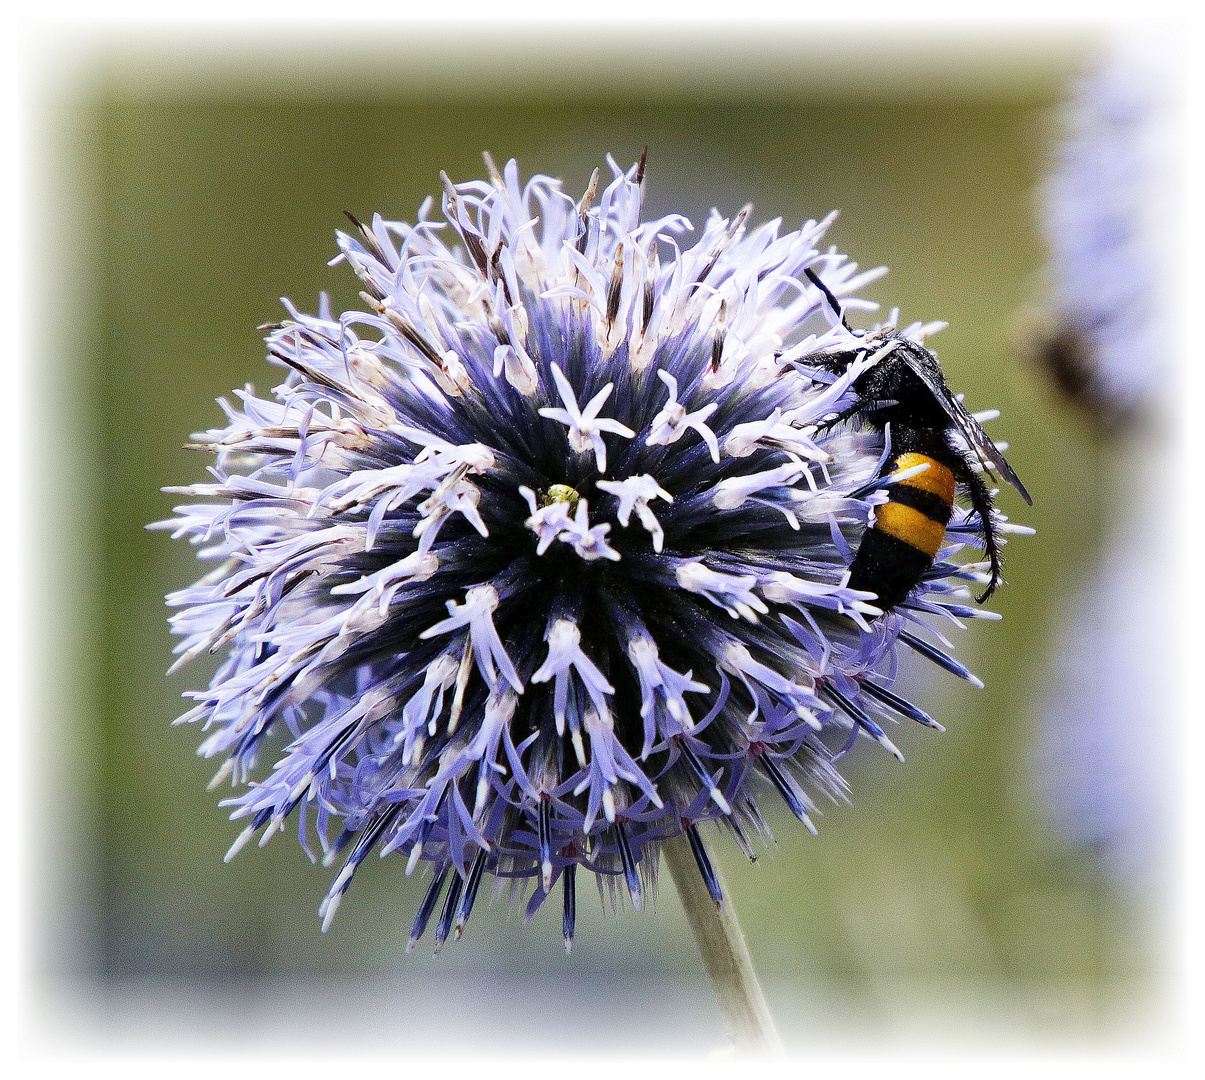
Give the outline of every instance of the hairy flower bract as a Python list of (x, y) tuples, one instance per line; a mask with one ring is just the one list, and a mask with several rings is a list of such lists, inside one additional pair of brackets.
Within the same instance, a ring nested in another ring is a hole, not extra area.
[[(514, 161), (500, 174), (488, 159), (490, 180), (445, 186), (439, 221), (426, 201), (414, 225), (380, 219), (338, 238), (340, 256), (362, 281), (364, 309), (333, 316), (324, 298), (316, 316), (294, 310), (266, 336), (268, 358), (285, 373), (268, 398), (240, 390), (223, 427), (194, 436), (194, 445), (213, 454), (212, 481), (173, 489), (194, 498), (161, 526), (190, 539), (215, 569), (169, 599), (179, 661), (225, 649), (223, 665), (181, 720), (204, 725), (203, 756), (225, 759), (215, 779), (237, 786), (227, 804), (245, 827), (230, 855), (258, 833), (261, 844), (294, 816), (303, 846), (343, 863), (320, 910), (328, 926), (357, 868), (370, 852), (399, 855), (407, 873), (428, 863), (432, 880), (411, 932), (412, 945), (437, 913), (436, 946), (463, 930), (485, 875), (530, 889), (529, 914), (559, 888), (566, 944), (573, 938), (577, 877), (583, 870), (638, 907), (655, 880), (659, 841), (685, 833), (716, 901), (721, 899), (699, 826), (717, 822), (748, 855), (767, 830), (758, 801), (771, 794), (811, 830), (816, 796), (844, 797), (836, 760), (863, 734), (899, 756), (883, 727), (902, 716), (936, 727), (926, 714), (890, 691), (900, 642), (971, 680), (926, 622), (981, 614), (967, 603), (965, 582), (984, 579), (981, 565), (950, 560), (978, 527), (957, 510), (941, 553), (908, 602), (883, 615), (872, 594), (848, 589), (848, 565), (881, 491), (889, 435), (823, 422), (850, 405), (865, 358), (838, 377), (808, 367), (809, 354), (860, 345), (803, 272), (810, 268), (851, 311), (875, 306), (852, 295), (874, 277), (820, 242), (833, 216), (791, 232), (713, 213), (700, 231), (679, 215), (643, 221), (643, 161), (575, 200), (543, 175), (522, 184)], [(933, 325), (894, 331), (920, 339)]]

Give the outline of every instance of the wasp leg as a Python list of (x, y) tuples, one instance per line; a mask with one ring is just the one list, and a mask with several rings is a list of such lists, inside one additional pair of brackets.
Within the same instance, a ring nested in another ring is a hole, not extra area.
[(977, 513), (981, 521), (985, 550), (990, 562), (991, 575), (989, 583), (983, 594), (977, 598), (977, 602), (982, 604), (991, 596), (1003, 580), (1001, 558), (992, 519), (993, 504), (989, 489), (982, 475), (974, 471), (968, 462), (957, 478), (966, 486), (973, 510)]
[(841, 423), (865, 411), (866, 404), (860, 397), (855, 403), (830, 418), (818, 422), (815, 426), (816, 434), (824, 434), (831, 430)]

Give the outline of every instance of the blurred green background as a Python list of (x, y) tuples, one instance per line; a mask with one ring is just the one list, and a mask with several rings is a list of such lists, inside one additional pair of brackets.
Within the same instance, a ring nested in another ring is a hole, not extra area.
[[(905, 674), (947, 733), (900, 727), (904, 767), (864, 745), (847, 761), (853, 804), (827, 809), (816, 840), (771, 806), (777, 843), (752, 867), (728, 843), (713, 843), (784, 1031), (800, 1047), (838, 1033), (905, 1039), (925, 1030), (1093, 1040), (1147, 999), (1154, 967), (1140, 912), (1093, 861), (1058, 837), (1032, 784), (1031, 751), (1061, 612), (1092, 565), (1109, 515), (1108, 452), (1012, 346), (1019, 312), (1035, 297), (1044, 255), (1033, 206), (1051, 107), (1091, 56), (1091, 39), (1018, 47), (981, 78), (993, 42), (931, 41), (903, 78), (886, 42), (845, 40), (838, 60), (813, 40), (776, 38), (774, 70), (757, 72), (758, 40), (745, 40), (746, 65), (717, 39), (661, 69), (595, 56), (575, 77), (572, 47), (530, 44), (506, 77), (477, 72), (449, 34), (417, 48), (380, 46), (368, 60), (312, 40), (294, 57), (277, 47), (272, 76), (257, 81), (253, 46), (227, 69), (216, 44), (175, 69), (176, 41), (99, 43), (76, 56), (74, 81), (47, 106), (48, 143), (73, 240), (45, 255), (46, 296), (65, 295), (76, 352), (44, 355), (43, 406), (64, 416), (75, 439), (58, 454), (60, 497), (47, 521), (70, 509), (75, 548), (52, 532), (71, 591), (70, 656), (48, 649), (62, 705), (48, 723), (44, 757), (63, 836), (43, 920), (47, 968), (99, 993), (133, 1036), (168, 1002), (240, 1000), (228, 1027), (237, 1030), (269, 991), (283, 1001), (324, 1000), (341, 986), (398, 1006), (391, 1037), (407, 1043), (406, 1008), (481, 1000), (519, 1047), (543, 1046), (545, 1019), (572, 998), (606, 1031), (609, 1017), (667, 1045), (714, 1045), (719, 1017), (668, 878), (653, 911), (605, 916), (587, 895), (573, 956), (564, 957), (555, 911), (542, 911), (529, 929), (502, 901), (480, 904), (464, 939), (438, 958), (401, 952), (424, 882), (404, 879), (398, 859), (368, 862), (326, 936), (315, 913), (332, 872), (311, 866), (289, 835), (222, 865), (235, 829), (205, 787), (214, 767), (194, 756), (198, 732), (171, 728), (182, 690), (209, 677), (200, 664), (165, 680), (170, 647), (162, 596), (197, 577), (190, 549), (142, 526), (167, 516), (174, 500), (157, 489), (200, 478), (205, 462), (180, 447), (188, 434), (218, 422), (214, 399), (247, 381), (272, 386), (256, 325), (278, 318), (280, 295), (311, 311), (325, 289), (338, 310), (357, 304), (357, 283), (346, 267), (327, 268), (342, 210), (410, 220), (444, 168), (457, 181), (482, 175), (481, 150), (561, 178), (576, 193), (609, 150), (624, 164), (649, 145), (649, 215), (680, 209), (699, 224), (712, 204), (728, 215), (752, 200), (757, 221), (782, 215), (788, 228), (839, 207), (829, 239), (863, 266), (891, 267), (867, 294), (903, 317), (952, 323), (935, 341), (950, 383), (975, 407), (1003, 409), (993, 430), (1035, 498), (1032, 512), (1007, 490), (1001, 506), (1039, 531), (1009, 545), (1008, 585), (991, 604), (1005, 621), (971, 626), (958, 650), (988, 685), (980, 691), (927, 669)], [(622, 1027), (593, 1048), (623, 1048)]]

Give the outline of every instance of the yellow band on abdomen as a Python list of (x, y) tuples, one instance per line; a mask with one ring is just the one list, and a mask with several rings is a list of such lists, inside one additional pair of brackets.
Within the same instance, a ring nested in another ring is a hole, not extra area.
[(926, 491), (938, 496), (948, 505), (952, 505), (955, 492), (955, 479), (952, 473), (945, 465), (926, 455), (910, 452), (899, 455), (894, 461), (895, 471), (901, 471), (924, 464), (929, 466), (924, 472), (900, 482), (904, 485)]
[(887, 502), (876, 509), (874, 528), (900, 540), (931, 558), (936, 554), (945, 536), (945, 527), (942, 523), (932, 520), (916, 509), (893, 502)]

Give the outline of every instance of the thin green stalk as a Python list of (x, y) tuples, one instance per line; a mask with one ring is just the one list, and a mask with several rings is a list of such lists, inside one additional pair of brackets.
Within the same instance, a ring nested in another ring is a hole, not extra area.
[(782, 1054), (782, 1045), (752, 964), (731, 897), (715, 869), (724, 897), (722, 906), (713, 901), (700, 874), (687, 838), (681, 835), (662, 843), (662, 853), (686, 912), (722, 1011), (730, 1037), (738, 1050), (753, 1054)]

